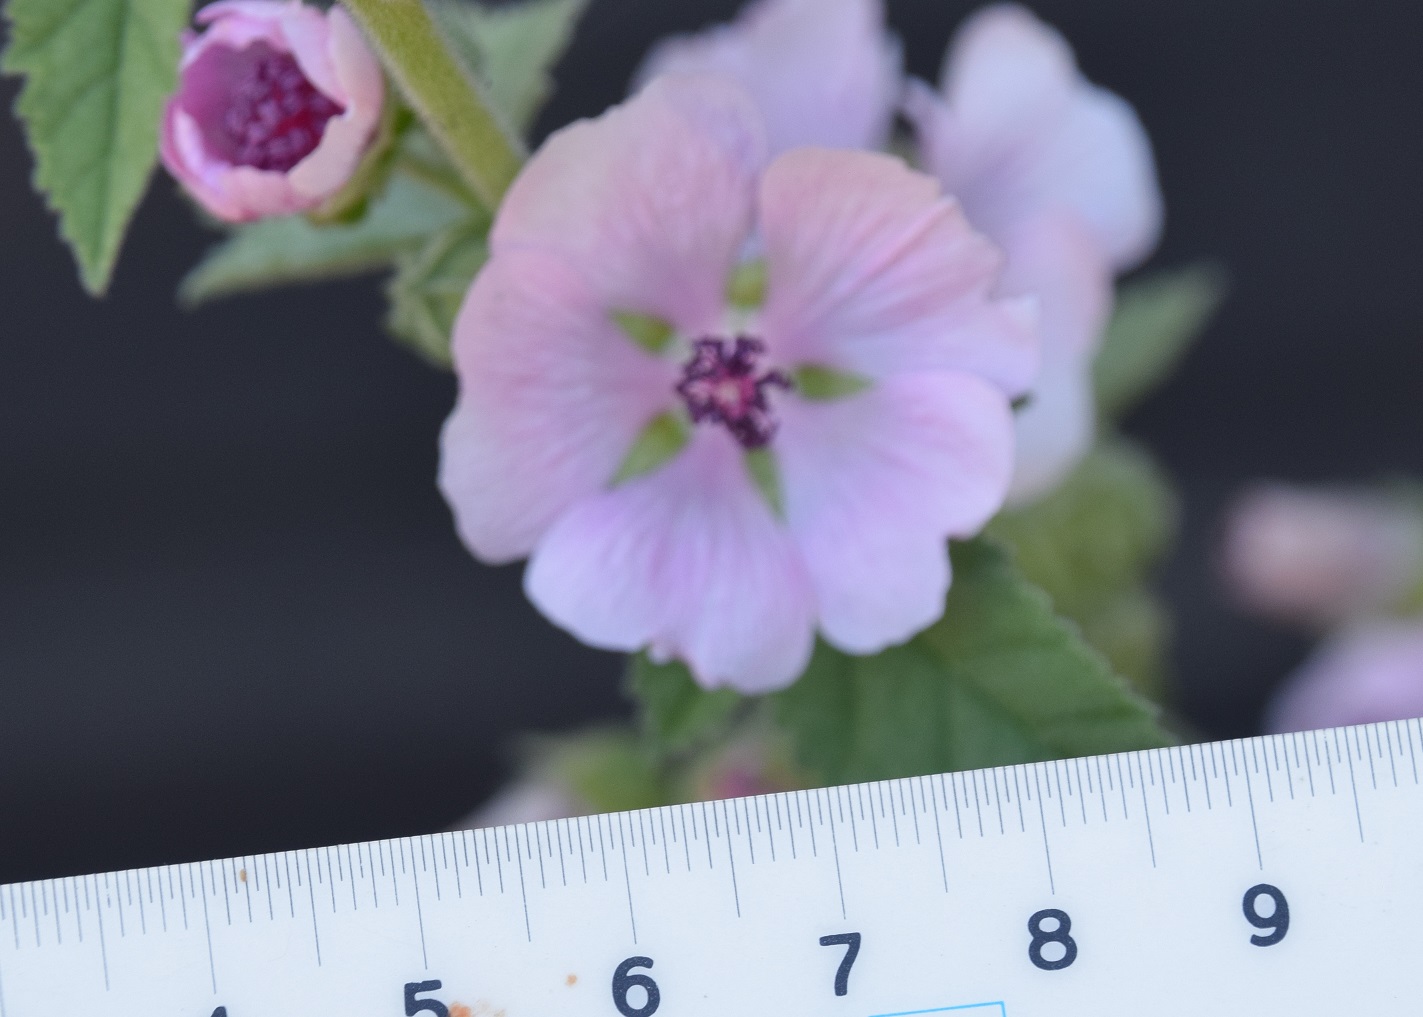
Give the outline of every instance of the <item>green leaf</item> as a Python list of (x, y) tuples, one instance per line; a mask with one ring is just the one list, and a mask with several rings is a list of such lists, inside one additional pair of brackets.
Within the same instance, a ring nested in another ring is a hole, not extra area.
[(1115, 419), (1132, 408), (1165, 379), (1218, 309), (1227, 291), (1224, 271), (1212, 264), (1199, 264), (1182, 269), (1160, 272), (1120, 287), (1116, 309), (1094, 367), (1099, 414), (1105, 419)]
[(796, 393), (806, 399), (816, 401), (830, 401), (858, 394), (871, 386), (871, 380), (863, 376), (839, 371), (819, 365), (804, 365), (794, 370), (793, 377)]
[(953, 547), (954, 580), (942, 619), (906, 644), (870, 657), (852, 657), (820, 644), (806, 673), (796, 684), (772, 697), (779, 721), (791, 733), (802, 761), (829, 782), (853, 782), (1152, 747), (1172, 743), (1152, 707), (1110, 671), (1102, 657), (1084, 642), (1073, 625), (1054, 615), (1047, 596), (1023, 578), (1003, 551), (983, 540)]
[(671, 460), (688, 442), (690, 434), (687, 424), (678, 414), (666, 412), (653, 419), (643, 430), (623, 461), (613, 480), (614, 486), (655, 470)]
[(189, 0), (9, 0), (10, 42), (3, 61), (4, 72), (26, 76), (15, 110), (24, 122), (35, 158), (34, 184), (59, 216), (60, 233), (74, 252), (85, 289), (96, 295), (105, 292), (127, 227), (156, 162), (159, 125), (166, 97), (176, 88), (180, 33), (189, 20)]
[(726, 689), (707, 691), (698, 686), (686, 666), (679, 662), (655, 663), (642, 653), (631, 658), (627, 682), (628, 692), (639, 705), (640, 722), (646, 740), (663, 755), (687, 752), (711, 741), (726, 731), (746, 701), (736, 692)]
[(577, 22), (587, 4), (587, 0), (528, 0), (496, 7), (459, 0), (431, 0), (429, 7), (436, 22), (465, 68), (484, 84), (497, 109), (520, 131), (526, 131), (553, 89), (553, 82), (549, 72), (570, 43)]
[(533, 763), (527, 767), (536, 781), (551, 780), (567, 788), (594, 812), (619, 811), (653, 807), (669, 802), (671, 794), (659, 761), (645, 750), (633, 732), (619, 729), (596, 729), (567, 735), (536, 738), (525, 748)]
[(611, 316), (613, 320), (630, 339), (649, 353), (659, 354), (666, 350), (675, 334), (675, 330), (671, 324), (659, 317), (634, 312), (614, 311)]
[(1164, 609), (1146, 587), (1155, 568), (1175, 541), (1179, 511), (1171, 486), (1149, 453), (1124, 438), (1107, 436), (1054, 493), (1029, 506), (1004, 512), (991, 523), (986, 533), (1012, 548), (1018, 565), (1028, 579), (1050, 594), (1056, 611), (1080, 625), (1088, 641), (1107, 656), (1114, 669), (1150, 695), (1161, 692), (1170, 627)]
[(483, 222), (467, 221), (449, 227), (431, 237), (421, 249), (401, 256), (398, 261), (398, 268), (387, 289), (390, 305), (387, 326), (394, 335), (434, 365), (447, 368), (451, 365), (452, 330), (460, 307), (475, 275), (488, 259), (487, 226)]
[(1122, 437), (1105, 437), (1058, 489), (1036, 503), (1000, 514), (988, 527), (987, 534), (1012, 547), (1024, 576), (1050, 594), (1058, 611), (1074, 617), (1103, 599), (1142, 582), (1175, 540), (1178, 518), (1177, 502), (1167, 479), (1146, 450)]
[(213, 248), (180, 284), (179, 297), (186, 305), (196, 305), (218, 297), (267, 287), (360, 274), (389, 267), (400, 254), (419, 247), (431, 234), (470, 214), (461, 204), (445, 194), (398, 174), (360, 220), (350, 225), (314, 225), (301, 215), (271, 219), (236, 227), (227, 239)]
[(1166, 674), (1166, 653), (1173, 633), (1170, 613), (1157, 594), (1145, 588), (1133, 588), (1106, 596), (1084, 609), (1072, 619), (1080, 626), (1087, 641), (1105, 656), (1115, 672), (1130, 680), (1135, 688), (1154, 700), (1160, 701), (1167, 691)]

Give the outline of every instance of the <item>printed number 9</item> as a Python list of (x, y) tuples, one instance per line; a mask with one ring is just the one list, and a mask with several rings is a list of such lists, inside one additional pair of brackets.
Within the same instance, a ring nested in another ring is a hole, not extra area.
[[(660, 991), (655, 981), (647, 974), (630, 974), (631, 968), (652, 968), (654, 963), (652, 958), (637, 956), (627, 959), (618, 966), (612, 978), (612, 995), (614, 1004), (623, 1017), (649, 1017), (656, 1012), (660, 1004)], [(645, 993), (645, 1000), (641, 1006), (635, 1008), (629, 1001), (629, 992), (634, 987), (641, 987)]]
[[(1251, 935), (1251, 944), (1261, 947), (1273, 946), (1285, 939), (1290, 923), (1289, 905), (1284, 895), (1277, 887), (1267, 884), (1259, 884), (1247, 890), (1243, 898), (1242, 906), (1245, 918), (1255, 928), (1269, 931), (1268, 935)], [(1273, 899), (1274, 907), (1270, 914), (1262, 915), (1256, 907), (1261, 896)]]

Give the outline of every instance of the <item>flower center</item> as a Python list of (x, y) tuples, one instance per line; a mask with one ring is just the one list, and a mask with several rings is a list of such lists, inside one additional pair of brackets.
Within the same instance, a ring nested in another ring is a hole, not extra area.
[(717, 338), (703, 338), (693, 343), (693, 354), (684, 366), (682, 379), (675, 388), (684, 399), (694, 423), (710, 422), (723, 424), (745, 449), (765, 447), (775, 433), (776, 423), (767, 398), (767, 387), (791, 389), (791, 379), (779, 370), (760, 370), (760, 361), (765, 351), (764, 343), (754, 338), (739, 335), (734, 341)]
[(286, 172), (313, 151), (319, 143), (330, 118), (342, 112), (342, 107), (318, 90), (306, 77), (291, 54), (279, 52), (261, 43), (255, 43), (246, 51), (248, 59), (231, 87), (229, 104), (222, 121), (222, 129), (231, 145), (233, 163), (269, 171)]

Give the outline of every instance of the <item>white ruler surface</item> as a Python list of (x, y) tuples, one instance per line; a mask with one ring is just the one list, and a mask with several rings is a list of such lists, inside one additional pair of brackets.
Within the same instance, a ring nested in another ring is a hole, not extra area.
[(0, 1017), (44, 1017), (64, 1013), (127, 1017), (893, 1017), (931, 1013), (972, 1017), (1351, 1017), (1423, 1014), (1423, 727), (1412, 721), (926, 777), (559, 821), (0, 886)]

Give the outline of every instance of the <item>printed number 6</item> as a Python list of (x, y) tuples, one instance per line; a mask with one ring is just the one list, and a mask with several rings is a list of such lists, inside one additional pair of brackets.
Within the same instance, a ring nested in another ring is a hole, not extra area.
[[(612, 978), (612, 995), (614, 1004), (623, 1017), (649, 1017), (656, 1012), (660, 1004), (660, 991), (655, 981), (646, 974), (630, 974), (633, 968), (652, 968), (654, 963), (650, 957), (635, 956), (627, 959), (618, 966)], [(630, 990), (635, 987), (643, 988), (646, 999), (640, 1007), (634, 1007), (628, 999)]]

